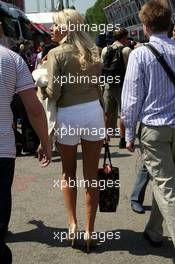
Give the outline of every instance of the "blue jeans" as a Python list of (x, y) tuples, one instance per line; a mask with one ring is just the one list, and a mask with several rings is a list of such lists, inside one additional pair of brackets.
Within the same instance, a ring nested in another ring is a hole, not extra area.
[(0, 228), (8, 227), (9, 221), (10, 221), (11, 211), (12, 200), (11, 197), (11, 187), (13, 182), (15, 163), (15, 159), (11, 158), (0, 158)]
[(136, 180), (131, 196), (131, 204), (133, 200), (134, 201), (135, 201), (142, 205), (143, 204), (146, 188), (150, 179), (150, 176), (148, 171), (146, 167), (145, 166), (143, 161), (141, 161), (139, 168), (139, 169)]

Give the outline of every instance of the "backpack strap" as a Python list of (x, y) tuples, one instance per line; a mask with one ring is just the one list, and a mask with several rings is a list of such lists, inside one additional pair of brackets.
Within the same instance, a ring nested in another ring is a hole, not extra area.
[(174, 85), (175, 87), (175, 73), (174, 71), (166, 61), (163, 55), (164, 54), (159, 53), (159, 52), (152, 44), (148, 43), (146, 44), (142, 44), (146, 47), (153, 53), (159, 63), (160, 63), (164, 70), (167, 74), (169, 78)]

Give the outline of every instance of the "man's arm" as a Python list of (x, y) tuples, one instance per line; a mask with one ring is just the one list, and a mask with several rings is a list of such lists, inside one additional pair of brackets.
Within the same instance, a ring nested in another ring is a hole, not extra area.
[(41, 148), (39, 148), (39, 149), (38, 156), (39, 154), (39, 159), (42, 163), (42, 167), (45, 167), (50, 163), (51, 159), (51, 147), (48, 135), (48, 128), (46, 116), (43, 108), (36, 95), (36, 93), (35, 89), (30, 89), (19, 92), (19, 96), (20, 96), (26, 110), (27, 114), (32, 126), (36, 132), (40, 139), (41, 143)]
[(144, 94), (144, 86), (143, 81), (144, 77), (143, 75), (142, 66), (139, 62), (138, 59), (135, 54), (131, 53), (129, 57), (129, 59), (126, 73), (122, 92), (122, 119), (124, 123), (126, 129), (126, 133), (125, 138), (126, 136), (127, 146), (128, 150), (133, 151), (134, 151), (134, 144), (136, 133), (136, 127), (139, 117), (140, 112), (142, 107), (145, 95)]
[(33, 81), (32, 76), (24, 60), (17, 54), (11, 51), (9, 51), (10, 54), (13, 58), (14, 63), (15, 61), (16, 73), (16, 93), (18, 93), (23, 103), (30, 121), (39, 138), (41, 142), (41, 146), (38, 151), (39, 160), (41, 161), (42, 165), (42, 167), (45, 167), (50, 163), (51, 159), (51, 148), (48, 133), (47, 121), (45, 113), (43, 108), (36, 95), (35, 86), (34, 82)]

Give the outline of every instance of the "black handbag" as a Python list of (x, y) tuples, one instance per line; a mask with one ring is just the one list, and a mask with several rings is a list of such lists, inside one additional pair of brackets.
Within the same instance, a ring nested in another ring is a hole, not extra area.
[[(108, 144), (105, 144), (105, 148), (104, 159), (103, 168), (99, 168), (98, 171), (98, 176), (100, 191), (99, 204), (99, 208), (100, 212), (116, 212), (119, 201), (120, 182), (119, 177), (119, 169), (118, 167), (114, 167), (112, 166), (111, 157), (109, 146)], [(109, 164), (106, 163), (107, 157), (109, 160)]]

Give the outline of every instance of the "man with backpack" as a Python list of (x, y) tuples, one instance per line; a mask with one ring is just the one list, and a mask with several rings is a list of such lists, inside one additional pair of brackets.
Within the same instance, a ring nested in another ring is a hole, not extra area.
[[(104, 93), (105, 112), (106, 122), (106, 127), (115, 130), (117, 122), (118, 112), (120, 113), (121, 109), (121, 95), (124, 78), (129, 55), (131, 50), (128, 46), (127, 48), (128, 42), (128, 32), (125, 28), (121, 28), (114, 32), (115, 42), (111, 46), (105, 47), (102, 51), (101, 58), (103, 65), (102, 71), (102, 75), (105, 76), (106, 81)], [(119, 148), (126, 148), (125, 135), (125, 130), (123, 124), (120, 119), (119, 125), (120, 129), (120, 137)], [(110, 80), (112, 76), (113, 81)], [(115, 132), (112, 133), (115, 134)]]

